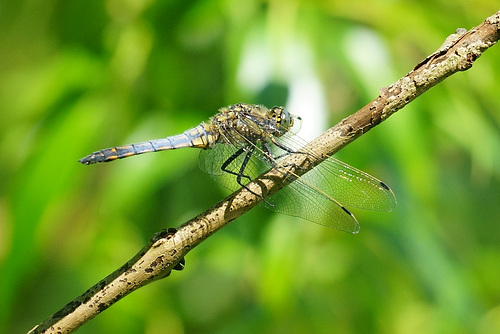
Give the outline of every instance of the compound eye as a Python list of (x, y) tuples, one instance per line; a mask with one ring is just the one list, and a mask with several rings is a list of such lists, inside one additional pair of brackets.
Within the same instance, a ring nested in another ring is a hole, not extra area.
[(281, 121), (281, 126), (285, 128), (285, 129), (289, 129), (293, 124), (293, 119), (288, 111), (284, 110), (282, 110)]
[(282, 107), (275, 107), (271, 109), (272, 113), (272, 114), (276, 121), (279, 126), (287, 130), (293, 125), (293, 120), (289, 112), (287, 111)]

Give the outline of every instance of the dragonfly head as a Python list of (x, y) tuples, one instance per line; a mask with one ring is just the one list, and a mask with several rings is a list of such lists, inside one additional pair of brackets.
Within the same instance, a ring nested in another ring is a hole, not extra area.
[(279, 127), (283, 133), (290, 131), (297, 133), (300, 128), (302, 120), (300, 117), (289, 113), (289, 112), (282, 107), (274, 107), (270, 109), (271, 116), (276, 122)]
[(289, 130), (293, 124), (293, 119), (288, 111), (287, 111), (282, 107), (274, 107), (270, 109), (271, 117), (275, 120), (277, 125), (285, 131), (285, 132)]

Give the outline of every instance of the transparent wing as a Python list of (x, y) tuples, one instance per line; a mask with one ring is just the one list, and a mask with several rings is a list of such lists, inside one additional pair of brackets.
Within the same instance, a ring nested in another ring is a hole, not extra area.
[[(315, 175), (311, 178), (308, 173), (266, 200), (270, 205), (263, 202), (262, 205), (271, 210), (280, 213), (300, 217), (322, 225), (353, 233), (359, 232), (359, 225), (353, 215), (331, 197), (323, 195), (311, 184), (319, 179)], [(230, 190), (234, 191), (242, 187), (236, 181), (237, 176), (223, 171), (220, 166), (235, 154), (241, 147), (228, 144), (220, 144), (208, 150), (200, 151), (199, 163), (202, 170), (210, 174), (214, 180)], [(262, 154), (258, 152), (254, 153), (243, 171), (240, 170), (247, 152), (244, 151), (225, 168), (236, 174), (241, 173), (249, 178), (242, 177), (242, 183), (245, 184), (270, 168), (270, 164), (262, 159), (257, 158)]]
[[(210, 148), (200, 152), (198, 163), (203, 172), (210, 174), (213, 179), (231, 191), (235, 191), (241, 187), (237, 181), (237, 176), (241, 173), (241, 183), (246, 184), (270, 168), (270, 165), (257, 157), (259, 155), (254, 153), (246, 164), (244, 170), (241, 170), (247, 153), (243, 145), (228, 144), (224, 143), (220, 143)], [(230, 164), (224, 168), (232, 173), (224, 172), (222, 168), (224, 163), (232, 158), (240, 149), (242, 152), (232, 160)]]
[[(355, 218), (344, 206), (381, 211), (390, 211), (395, 207), (396, 202), (393, 192), (381, 181), (367, 174), (336, 159), (330, 157), (320, 164), (266, 200), (272, 205), (263, 204), (268, 208), (279, 213), (300, 217), (322, 225), (357, 234), (359, 230), (359, 224)], [(227, 188), (233, 191), (241, 187), (236, 181), (239, 174), (242, 183), (246, 184), (252, 179), (274, 166), (292, 152), (298, 152), (313, 156), (312, 151), (304, 151), (305, 142), (291, 131), (274, 138), (282, 147), (270, 145), (271, 152), (275, 160), (271, 162), (260, 146), (254, 146), (253, 153), (245, 166), (245, 159), (252, 145), (250, 141), (242, 141), (240, 134), (235, 135), (229, 131), (224, 135), (232, 140), (233, 144), (219, 143), (210, 149), (201, 151), (199, 162), (201, 169), (209, 174), (218, 182)], [(229, 173), (223, 171), (221, 167), (226, 161), (230, 161), (225, 168)]]
[(304, 176), (304, 178), (309, 178), (321, 189), (343, 204), (350, 207), (378, 211), (392, 211), (397, 203), (394, 194), (390, 188), (381, 181), (368, 174), (332, 157), (331, 156)]
[(274, 206), (264, 204), (267, 208), (273, 211), (293, 216), (300, 217), (318, 224), (352, 233), (358, 233), (360, 228), (359, 224), (354, 215), (347, 210), (342, 204), (329, 196), (325, 196), (321, 194), (313, 187), (311, 187), (307, 176), (304, 176), (279, 191), (267, 200)]
[[(238, 175), (242, 184), (246, 184), (273, 166), (269, 159), (266, 160), (261, 146), (255, 144), (236, 129), (227, 124), (227, 130), (219, 135), (219, 142), (208, 149), (201, 151), (199, 157), (199, 166), (205, 172), (211, 175), (213, 179), (220, 183), (225, 187), (232, 191), (238, 190), (241, 186), (237, 181)], [(245, 118), (244, 115), (240, 115), (238, 122), (242, 128), (251, 129), (256, 134), (263, 131), (263, 127), (272, 130), (269, 125), (270, 120), (263, 118), (258, 118), (254, 115)]]
[[(378, 211), (390, 211), (396, 206), (396, 200), (393, 192), (386, 184), (372, 176), (345, 163), (329, 156), (328, 158), (300, 178), (313, 185), (342, 204), (349, 207)], [(294, 152), (300, 152), (309, 155), (314, 156), (313, 152), (304, 150), (306, 142), (298, 136), (291, 133), (287, 133), (276, 139), (279, 144), (290, 149)], [(278, 149), (273, 154), (281, 154), (283, 159), (289, 152)], [(300, 179), (298, 183), (302, 183)]]

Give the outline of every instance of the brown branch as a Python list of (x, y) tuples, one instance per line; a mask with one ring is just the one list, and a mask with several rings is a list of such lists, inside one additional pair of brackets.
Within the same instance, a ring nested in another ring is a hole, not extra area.
[[(123, 266), (101, 281), (42, 323), (32, 329), (29, 333), (70, 333), (129, 293), (155, 280), (168, 276), (173, 269), (181, 269), (179, 264), (190, 250), (217, 231), (258, 204), (261, 199), (246, 189), (241, 189), (204, 213), (187, 222), (178, 229), (157, 233), (141, 251)], [(500, 10), (481, 24), (467, 32), (463, 29), (457, 29), (457, 33), (449, 36), (441, 48), (420, 63), (408, 74), (393, 84), (380, 90), (380, 96), (358, 111), (342, 121), (309, 144), (308, 148), (321, 157), (334, 153), (384, 120), (423, 93), (456, 72), (469, 69), (477, 58), (487, 49), (499, 40)], [(283, 184), (281, 173), (271, 170), (248, 185), (255, 194), (267, 188), (266, 196), (276, 192)], [(304, 159), (303, 155), (290, 155), (284, 163), (296, 163)], [(309, 169), (320, 163), (321, 159), (310, 161)]]

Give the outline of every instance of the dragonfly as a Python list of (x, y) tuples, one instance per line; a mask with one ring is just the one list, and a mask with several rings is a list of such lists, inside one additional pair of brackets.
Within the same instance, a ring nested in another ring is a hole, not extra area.
[[(304, 148), (306, 142), (297, 135), (302, 119), (281, 107), (268, 108), (262, 105), (239, 103), (222, 108), (207, 121), (187, 130), (180, 134), (153, 140), (99, 150), (79, 160), (83, 164), (87, 165), (111, 161), (150, 152), (155, 152), (189, 147), (202, 149), (198, 161), (199, 167), (213, 178), (231, 191), (246, 187), (249, 183), (264, 172), (273, 168), (282, 171), (282, 175), (290, 173), (291, 167), (279, 165), (287, 156), (296, 153), (318, 159), (315, 153)], [(396, 199), (392, 190), (383, 182), (368, 174), (328, 155), (321, 163), (302, 175), (293, 174), (293, 180), (279, 191), (267, 198), (252, 192), (263, 199), (262, 203), (269, 209), (283, 214), (300, 217), (325, 226), (352, 233), (359, 233), (360, 227), (358, 221), (347, 207), (378, 211), (392, 211), (396, 204)]]

